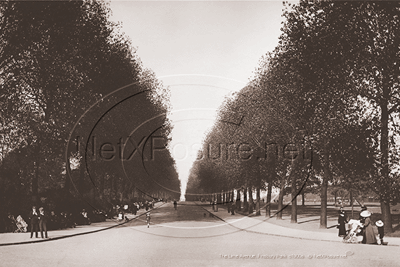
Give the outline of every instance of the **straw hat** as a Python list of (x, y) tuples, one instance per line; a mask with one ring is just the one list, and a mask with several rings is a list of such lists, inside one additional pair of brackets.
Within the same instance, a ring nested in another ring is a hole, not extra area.
[(381, 227), (385, 224), (380, 220), (379, 219), (376, 223), (376, 226)]
[(367, 210), (365, 210), (361, 212), (360, 215), (362, 217), (370, 217), (371, 216), (371, 212)]

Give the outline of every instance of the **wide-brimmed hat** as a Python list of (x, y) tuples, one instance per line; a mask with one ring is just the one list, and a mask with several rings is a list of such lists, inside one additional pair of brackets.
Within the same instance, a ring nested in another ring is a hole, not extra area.
[(367, 210), (365, 210), (361, 212), (360, 215), (362, 217), (370, 217), (371, 216), (371, 212)]
[(380, 220), (379, 219), (376, 223), (376, 226), (381, 227), (385, 224)]

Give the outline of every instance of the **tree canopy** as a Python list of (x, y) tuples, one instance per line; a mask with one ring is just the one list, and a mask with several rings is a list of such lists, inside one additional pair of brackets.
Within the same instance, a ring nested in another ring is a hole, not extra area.
[[(92, 199), (102, 198), (110, 202), (121, 201), (140, 191), (142, 197), (153, 197), (161, 191), (168, 193), (179, 191), (179, 182), (171, 155), (164, 152), (157, 166), (164, 170), (162, 178), (160, 172), (150, 177), (143, 174), (137, 175), (135, 179), (124, 177), (121, 161), (112, 167), (104, 163), (95, 162), (87, 156), (88, 147), (94, 144), (86, 141), (94, 137), (102, 144), (128, 138), (137, 127), (147, 120), (155, 118), (156, 123), (146, 125), (142, 131), (148, 135), (157, 134), (167, 141), (171, 126), (165, 115), (169, 109), (167, 90), (155, 77), (151, 70), (145, 69), (127, 37), (120, 33), (118, 24), (110, 21), (110, 10), (106, 3), (93, 1), (19, 2), (6, 1), (0, 3), (0, 130), (2, 134), (0, 142), (0, 178), (3, 184), (8, 184), (20, 180), (26, 194), (33, 196), (34, 203), (48, 191), (63, 189), (68, 192), (74, 188), (79, 190), (75, 195), (82, 197), (91, 195)], [(5, 194), (6, 187), (2, 187), (2, 197), (9, 198), (13, 195)], [(130, 141), (139, 142), (134, 135)], [(111, 183), (105, 184), (105, 179)], [(108, 192), (114, 192), (112, 196)]]
[[(310, 142), (312, 149), (312, 177), (320, 181), (321, 205), (321, 227), (326, 228), (327, 189), (330, 184), (339, 184), (348, 189), (350, 185), (357, 190), (372, 191), (380, 197), (383, 219), (387, 228), (391, 232), (390, 204), (395, 204), (398, 200), (399, 177), (398, 173), (399, 145), (399, 68), (398, 63), (400, 44), (396, 29), (399, 24), (400, 6), (398, 2), (371, 2), (301, 1), (297, 4), (285, 3), (284, 19), (278, 46), (274, 50), (263, 56), (247, 87), (243, 89), (235, 99), (226, 101), (213, 130), (207, 137), (205, 143), (223, 138), (239, 142), (246, 140), (262, 140), (274, 134), (285, 133), (288, 140), (300, 135), (305, 143)], [(286, 184), (295, 194), (298, 184), (294, 176), (305, 175), (298, 172), (293, 176), (291, 171), (297, 167), (290, 163), (280, 177), (292, 177), (276, 184)], [(257, 176), (246, 171), (245, 166), (240, 165), (240, 170), (234, 171), (240, 177), (239, 182), (233, 183), (234, 179), (224, 178), (232, 182), (228, 185), (236, 189), (241, 184), (256, 180)], [(230, 121), (230, 116), (240, 116), (244, 118), (240, 123), (240, 127), (234, 123), (225, 127), (221, 126), (221, 121)], [(271, 167), (267, 172), (276, 173), (269, 176), (277, 178), (280, 170)], [(197, 163), (197, 171), (202, 163)], [(292, 222), (296, 215), (292, 213)], [(278, 122), (276, 128), (273, 122)]]

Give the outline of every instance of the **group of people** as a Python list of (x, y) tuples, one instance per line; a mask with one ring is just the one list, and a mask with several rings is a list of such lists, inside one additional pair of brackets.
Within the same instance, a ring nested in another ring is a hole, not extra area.
[[(26, 232), (30, 230), (31, 238), (33, 237), (33, 232), (37, 238), (39, 231), (42, 238), (48, 238), (47, 230), (56, 230), (60, 229), (73, 228), (79, 225), (87, 225), (92, 223), (90, 217), (96, 217), (94, 221), (97, 221), (105, 220), (105, 212), (101, 211), (94, 211), (90, 215), (84, 208), (79, 212), (74, 213), (65, 211), (57, 213), (53, 210), (50, 212), (44, 207), (40, 207), (37, 210), (37, 206), (33, 206), (29, 213), (26, 214), (28, 218), (27, 223), (26, 223), (20, 214), (16, 219), (11, 213), (8, 214), (6, 223), (5, 232)], [(98, 218), (102, 218), (101, 220)]]
[[(135, 202), (131, 205), (117, 205), (112, 208), (116, 211), (117, 216), (117, 220), (120, 222), (124, 220), (129, 221), (125, 214), (128, 212), (130, 212), (135, 215), (137, 215), (138, 210), (143, 209), (146, 211), (146, 222), (148, 229), (150, 225), (150, 209), (154, 208), (155, 202), (155, 200), (151, 201), (143, 201)], [(174, 204), (176, 210), (176, 200)]]
[(138, 210), (143, 209), (147, 211), (152, 208), (154, 207), (155, 200), (151, 201), (143, 201), (135, 202), (129, 205), (128, 204), (122, 205), (115, 205), (109, 213), (110, 214), (109, 218), (114, 218), (114, 216), (117, 216), (117, 220), (120, 221), (125, 220), (123, 219), (128, 220), (125, 214), (130, 212), (135, 215), (137, 214)]
[[(31, 239), (33, 236), (33, 232), (35, 232), (35, 237), (38, 238), (38, 230), (40, 229), (41, 238), (48, 238), (47, 230), (47, 226), (48, 216), (43, 207), (40, 207), (38, 211), (35, 206), (33, 206), (31, 211), (29, 215), (31, 232), (30, 237)], [(44, 231), (44, 236), (43, 234)]]
[(29, 214), (30, 227), (32, 239), (34, 231), (37, 238), (39, 229), (42, 238), (48, 238), (47, 230), (53, 230), (71, 228), (75, 228), (79, 224), (83, 225), (87, 225), (91, 224), (91, 222), (87, 211), (84, 209), (78, 214), (75, 216), (70, 212), (61, 212), (59, 215), (52, 211), (49, 213), (41, 206), (38, 211), (34, 205)]
[[(363, 237), (362, 242), (364, 244), (383, 244), (384, 231), (384, 227), (383, 229), (384, 223), (380, 219), (375, 222), (375, 224), (378, 230), (378, 235), (376, 236), (374, 231), (373, 224), (371, 218), (372, 212), (368, 211), (366, 206), (362, 206), (361, 211), (359, 215), (358, 225), (361, 229), (357, 231)], [(337, 228), (339, 229), (339, 234), (338, 232), (339, 237), (343, 237), (345, 239), (349, 232), (346, 226), (349, 223), (349, 219), (345, 212), (341, 206), (339, 213), (338, 222)]]
[(153, 200), (154, 201), (135, 202), (129, 207), (128, 208), (135, 216), (137, 212), (137, 211), (141, 209), (145, 209), (147, 211), (151, 208), (155, 207), (154, 206), (155, 201)]
[[(138, 210), (143, 209), (147, 211), (154, 207), (155, 201), (141, 201), (135, 202), (128, 207), (128, 205), (115, 205), (109, 210), (96, 210), (89, 212), (84, 209), (74, 212), (68, 212), (64, 211), (56, 213), (55, 211), (48, 211), (46, 204), (38, 208), (36, 206), (32, 206), (32, 208), (29, 212), (16, 217), (10, 212), (4, 217), (1, 232), (31, 232), (31, 239), (33, 236), (33, 232), (37, 238), (40, 232), (42, 238), (48, 238), (48, 230), (54, 230), (72, 228), (76, 227), (78, 225), (89, 225), (92, 221), (95, 222), (103, 221), (107, 218), (114, 218), (116, 215), (118, 219), (127, 219), (124, 213), (131, 212), (136, 215)], [(21, 217), (28, 218), (26, 222)]]

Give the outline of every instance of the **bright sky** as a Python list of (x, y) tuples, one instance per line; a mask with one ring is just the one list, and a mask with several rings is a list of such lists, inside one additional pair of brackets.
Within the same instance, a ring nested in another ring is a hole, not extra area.
[(216, 110), (221, 104), (225, 96), (244, 87), (258, 65), (259, 59), (268, 52), (273, 50), (277, 44), (281, 26), (283, 5), (281, 1), (252, 2), (244, 1), (227, 2), (223, 1), (205, 2), (194, 2), (180, 1), (174, 2), (156, 1), (112, 1), (110, 6), (113, 12), (112, 20), (122, 22), (122, 30), (132, 41), (132, 45), (137, 48), (137, 52), (145, 67), (152, 69), (163, 83), (170, 88), (171, 94), (172, 113), (170, 117), (174, 127), (172, 134), (172, 141), (169, 148), (176, 161), (178, 173), (183, 185), (182, 191), (184, 193), (189, 172), (206, 130), (212, 126), (215, 118)]

